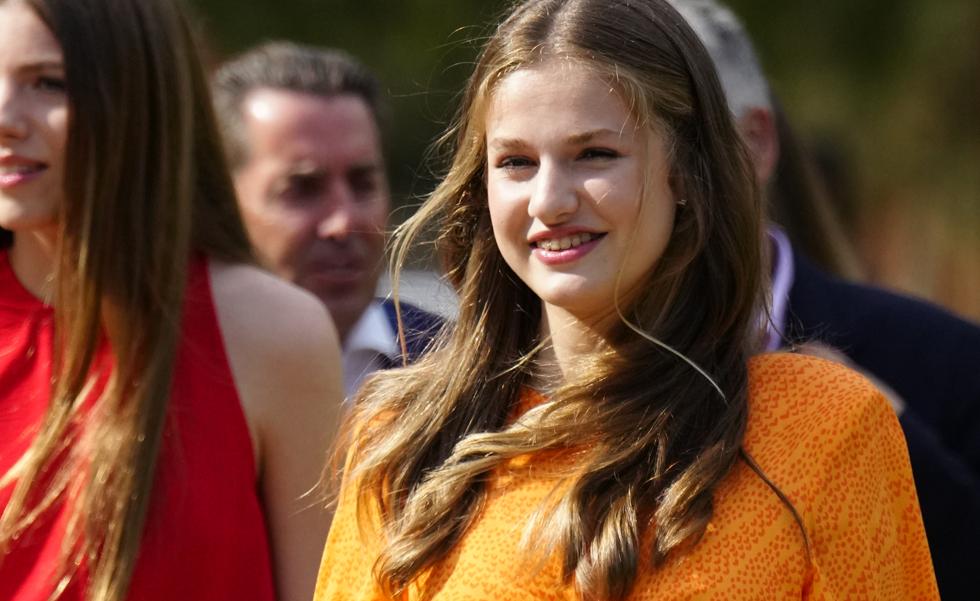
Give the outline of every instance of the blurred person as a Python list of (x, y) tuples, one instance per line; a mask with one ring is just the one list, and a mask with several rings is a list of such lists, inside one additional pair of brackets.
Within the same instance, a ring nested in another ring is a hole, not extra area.
[(793, 243), (793, 248), (822, 271), (845, 280), (858, 282), (864, 280), (864, 269), (857, 252), (851, 243), (836, 203), (832, 200), (825, 178), (805, 146), (792, 129), (783, 108), (772, 93), (768, 109), (749, 109), (754, 116), (744, 116), (739, 121), (741, 128), (749, 136), (772, 136), (769, 125), (752, 124), (753, 120), (772, 120), (776, 138), (771, 144), (776, 155), (776, 164), (764, 173), (757, 172), (766, 191), (771, 218)]
[(330, 515), (301, 496), (316, 484), (337, 417), (341, 393), (340, 348), (328, 314), (314, 297), (255, 268), (221, 149), (206, 79), (189, 26), (178, 5), (167, 0), (0, 0), (0, 512), (0, 598), (9, 601), (170, 601), (306, 599), (312, 590), (318, 560)]
[(805, 151), (814, 173), (821, 185), (829, 204), (839, 218), (841, 228), (849, 241), (855, 241), (859, 233), (856, 226), (860, 216), (856, 183), (859, 176), (854, 159), (846, 149), (840, 136), (826, 133), (808, 136)]
[(838, 364), (803, 354), (760, 354), (766, 269), (761, 199), (749, 160), (706, 52), (684, 21), (664, 0), (535, 0), (518, 4), (487, 40), (466, 87), (458, 120), (443, 140), (452, 145), (446, 177), (396, 237), (394, 265), (402, 265), (415, 241), (431, 232), (448, 279), (460, 295), (459, 316), (436, 346), (414, 365), (378, 374), (363, 387), (345, 429), (351, 443), (335, 520), (327, 541), (315, 598), (319, 601), (401, 599), (567, 599), (814, 598), (937, 599), (935, 584), (900, 427), (884, 398), (866, 379)]
[[(713, 0), (671, 0), (698, 33), (715, 62), (732, 112), (751, 151), (757, 177), (768, 190), (777, 215), (790, 225), (785, 232), (776, 226), (770, 227), (774, 257), (771, 347), (813, 340), (837, 350), (833, 353), (865, 372), (890, 394), (908, 442), (910, 457), (940, 590), (945, 599), (973, 599), (976, 547), (980, 532), (980, 328), (930, 304), (876, 288), (850, 283), (836, 276), (848, 272), (846, 253), (832, 254), (840, 239), (838, 230), (819, 217), (831, 209), (819, 199), (821, 191), (803, 145), (796, 138), (780, 107), (774, 101), (748, 35), (732, 11)], [(820, 264), (838, 273), (830, 276), (809, 263), (811, 253), (823, 259)]]
[[(396, 336), (398, 317), (394, 303), (374, 298), (383, 260), (390, 200), (383, 156), (380, 124), (383, 111), (379, 81), (366, 67), (344, 52), (273, 41), (248, 51), (221, 66), (211, 81), (246, 228), (262, 262), (278, 275), (312, 292), (326, 305), (334, 319), (342, 340), (346, 394), (352, 395), (364, 377), (375, 370), (400, 364), (403, 350)], [(409, 360), (420, 355), (440, 320), (406, 303), (400, 303), (406, 334), (404, 350)]]

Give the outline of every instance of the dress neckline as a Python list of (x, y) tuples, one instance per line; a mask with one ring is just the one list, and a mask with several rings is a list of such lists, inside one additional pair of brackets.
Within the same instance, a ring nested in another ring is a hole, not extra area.
[(53, 308), (37, 297), (26, 288), (17, 276), (11, 264), (9, 249), (1, 249), (0, 254), (0, 288), (2, 292), (0, 296), (0, 304), (37, 311), (52, 312)]

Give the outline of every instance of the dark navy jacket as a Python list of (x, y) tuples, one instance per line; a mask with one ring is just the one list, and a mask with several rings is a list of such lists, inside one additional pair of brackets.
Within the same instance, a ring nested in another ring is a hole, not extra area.
[[(405, 339), (408, 363), (414, 362), (426, 351), (429, 345), (444, 324), (444, 320), (439, 316), (425, 311), (414, 305), (401, 301), (400, 305), (403, 325), (405, 329)], [(381, 304), (392, 330), (397, 333), (398, 327), (394, 302), (389, 299), (384, 299)], [(394, 367), (401, 364), (401, 357), (400, 357), (387, 367)]]
[(976, 576), (980, 563), (980, 328), (932, 304), (876, 288), (856, 285), (828, 276), (794, 253), (794, 282), (790, 292), (786, 335), (791, 341), (820, 340), (840, 350), (856, 364), (888, 385), (907, 403), (900, 420), (907, 442), (918, 495), (942, 598), (948, 600), (977, 598)]

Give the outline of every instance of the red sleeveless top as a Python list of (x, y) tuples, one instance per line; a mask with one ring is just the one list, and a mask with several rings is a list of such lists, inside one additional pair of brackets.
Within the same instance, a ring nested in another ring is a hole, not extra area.
[[(262, 601), (275, 599), (265, 521), (257, 490), (257, 474), (248, 427), (232, 377), (214, 307), (206, 259), (197, 256), (191, 263), (168, 417), (143, 540), (128, 598), (133, 601), (180, 601), (238, 599)], [(27, 448), (49, 402), (54, 318), (52, 310), (24, 289), (11, 270), (7, 251), (0, 251), (0, 474), (6, 473)], [(0, 561), (0, 599), (7, 601), (48, 601), (57, 575), (66, 512), (60, 505), (22, 536)], [(60, 599), (76, 601), (84, 600), (85, 580), (83, 567)], [(0, 512), (7, 507), (13, 485), (0, 489)], [(109, 361), (108, 352), (97, 360)]]

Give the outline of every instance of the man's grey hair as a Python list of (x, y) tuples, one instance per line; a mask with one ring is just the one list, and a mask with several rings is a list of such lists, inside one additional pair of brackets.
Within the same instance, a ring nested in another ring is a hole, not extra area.
[(380, 81), (366, 66), (349, 54), (338, 49), (308, 46), (285, 41), (270, 41), (251, 49), (220, 66), (212, 77), (212, 91), (217, 115), (231, 168), (237, 168), (247, 160), (248, 145), (245, 139), (242, 111), (242, 103), (250, 92), (258, 88), (268, 88), (315, 95), (328, 98), (340, 95), (353, 95), (364, 101), (380, 128), (385, 120), (387, 107), (383, 104)]
[(715, 65), (730, 109), (737, 119), (753, 108), (772, 109), (772, 105), (769, 86), (750, 39), (741, 22), (729, 8), (713, 0), (667, 0), (680, 13), (705, 45)]

